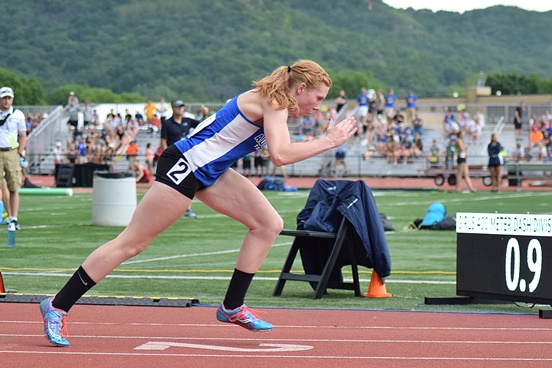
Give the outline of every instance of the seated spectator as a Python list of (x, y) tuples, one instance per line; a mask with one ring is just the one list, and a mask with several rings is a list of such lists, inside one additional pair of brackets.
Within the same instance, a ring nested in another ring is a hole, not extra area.
[(441, 152), (440, 148), (436, 139), (433, 139), (432, 144), (429, 150), (430, 152), (429, 158), (428, 160), (431, 167), (435, 167), (440, 166), (441, 162)]
[(138, 145), (137, 146), (136, 141), (131, 141), (129, 145), (126, 148), (126, 154), (127, 160), (136, 159), (139, 151), (140, 151), (140, 149)]
[(539, 123), (534, 123), (530, 128), (530, 132), (529, 136), (530, 144), (532, 148), (537, 146), (543, 139), (544, 137), (543, 133), (540, 129)]
[(421, 157), (423, 153), (423, 142), (421, 138), (419, 133), (415, 133), (413, 138), (412, 141), (411, 156), (414, 157)]
[(388, 163), (392, 163), (393, 165), (397, 165), (398, 160), (399, 156), (399, 147), (398, 143), (394, 139), (392, 134), (388, 134), (387, 141), (384, 145), (384, 147), (383, 156), (386, 157), (386, 162)]
[(406, 137), (401, 140), (400, 140), (397, 159), (402, 159), (403, 165), (406, 165), (408, 159), (411, 155), (412, 143), (408, 136), (404, 136)]
[(472, 120), (474, 124), (470, 132), (470, 136), (472, 144), (479, 145), (480, 143), (480, 139), (482, 132), (482, 127), (479, 121), (477, 120)]
[(140, 127), (141, 126), (145, 125), (145, 123), (143, 115), (138, 111), (136, 111), (135, 116), (135, 118)]
[(161, 124), (161, 120), (158, 116), (157, 114), (154, 114), (151, 119), (151, 122), (150, 133), (157, 133), (159, 130), (160, 132)]
[(365, 160), (369, 160), (369, 158), (373, 156), (376, 152), (376, 150), (374, 146), (369, 146), (365, 152), (363, 154), (362, 159)]
[(60, 164), (66, 162), (64, 149), (62, 144), (61, 142), (57, 142), (53, 151), (54, 155), (54, 164)]
[(512, 160), (516, 162), (522, 161), (524, 157), (524, 150), (522, 147), (521, 143), (517, 142), (519, 143), (516, 143), (516, 147), (512, 152)]
[(300, 134), (304, 135), (305, 137), (309, 136), (313, 136), (315, 132), (316, 125), (314, 117), (314, 114), (312, 114), (308, 116), (303, 116), (301, 119), (301, 124), (299, 128), (300, 132)]
[(139, 183), (149, 183), (151, 179), (151, 174), (148, 168), (141, 164), (136, 158), (133, 162), (133, 167), (134, 171), (136, 174), (136, 182)]
[(455, 140), (457, 135), (460, 131), (460, 128), (458, 123), (457, 123), (453, 118), (448, 120), (445, 126), (445, 139), (454, 138)]
[(423, 121), (419, 116), (418, 114), (415, 114), (414, 118), (412, 122), (412, 133), (414, 134), (418, 133), (421, 136), (423, 132)]
[(535, 158), (538, 161), (544, 161), (547, 157), (548, 155), (546, 147), (543, 141), (541, 139), (531, 150), (531, 156)]

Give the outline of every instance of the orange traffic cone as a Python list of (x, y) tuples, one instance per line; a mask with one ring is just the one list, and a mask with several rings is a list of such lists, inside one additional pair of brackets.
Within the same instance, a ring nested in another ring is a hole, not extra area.
[(0, 293), (6, 293), (5, 289), (2, 275), (1, 270), (0, 272)]
[(373, 298), (389, 298), (393, 294), (387, 293), (385, 285), (374, 269), (372, 272), (371, 279), (369, 287), (367, 294), (363, 294), (364, 297)]

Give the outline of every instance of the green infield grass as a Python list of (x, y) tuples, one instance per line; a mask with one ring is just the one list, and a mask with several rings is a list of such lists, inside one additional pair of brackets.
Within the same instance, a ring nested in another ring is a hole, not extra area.
[[(432, 190), (424, 191), (400, 191), (378, 190), (373, 192), (380, 212), (387, 215), (396, 231), (385, 232), (392, 260), (392, 273), (386, 280), (386, 290), (394, 296), (384, 299), (356, 298), (352, 291), (332, 290), (320, 300), (312, 300), (313, 291), (308, 283), (288, 281), (281, 297), (273, 297), (272, 292), (293, 238), (282, 236), (278, 238), (252, 284), (246, 299), (246, 304), (256, 307), (329, 308), (356, 308), (360, 309), (519, 313), (538, 313), (539, 306), (523, 303), (461, 305), (426, 305), (423, 298), (437, 296), (455, 297), (456, 263), (456, 231), (429, 231), (407, 230), (407, 225), (415, 219), (424, 217), (429, 205), (438, 200), (446, 205), (448, 215), (454, 216), (458, 212), (549, 214), (552, 192), (510, 192), (492, 193), (485, 191), (470, 194)], [(203, 304), (217, 305), (223, 299), (241, 242), (247, 230), (243, 225), (217, 213), (195, 200), (193, 206), (200, 219), (181, 218), (155, 239), (145, 252), (126, 262), (86, 295), (196, 298)], [(55, 294), (91, 251), (120, 232), (123, 227), (102, 227), (92, 225), (92, 194), (77, 193), (72, 196), (21, 196), (19, 220), (23, 229), (17, 232), (17, 244), (15, 248), (7, 248), (7, 225), (0, 226), (0, 265), (6, 289), (25, 294)], [(283, 217), (286, 228), (295, 229), (295, 217), (303, 207), (309, 193), (306, 189), (293, 192), (264, 192), (267, 197)], [(371, 270), (360, 266), (361, 292), (367, 292)], [(350, 267), (343, 267), (344, 278), (350, 278)], [(294, 269), (301, 270), (301, 262), (296, 262)]]

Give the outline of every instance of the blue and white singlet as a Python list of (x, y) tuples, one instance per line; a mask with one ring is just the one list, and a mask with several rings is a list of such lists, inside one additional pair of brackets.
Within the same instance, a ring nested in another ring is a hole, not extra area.
[(210, 186), (233, 164), (239, 159), (248, 154), (264, 147), (266, 143), (263, 127), (256, 124), (245, 117), (239, 109), (236, 96), (217, 112), (199, 124), (190, 136), (175, 143), (176, 147), (180, 150), (188, 163), (195, 177), (206, 186)]

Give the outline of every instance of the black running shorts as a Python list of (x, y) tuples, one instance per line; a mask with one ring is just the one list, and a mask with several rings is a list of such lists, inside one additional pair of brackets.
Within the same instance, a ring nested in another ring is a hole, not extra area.
[(161, 155), (157, 164), (156, 175), (155, 181), (165, 184), (176, 190), (188, 198), (193, 199), (197, 191), (206, 187), (194, 176), (188, 163), (176, 146), (172, 145), (164, 150)]

